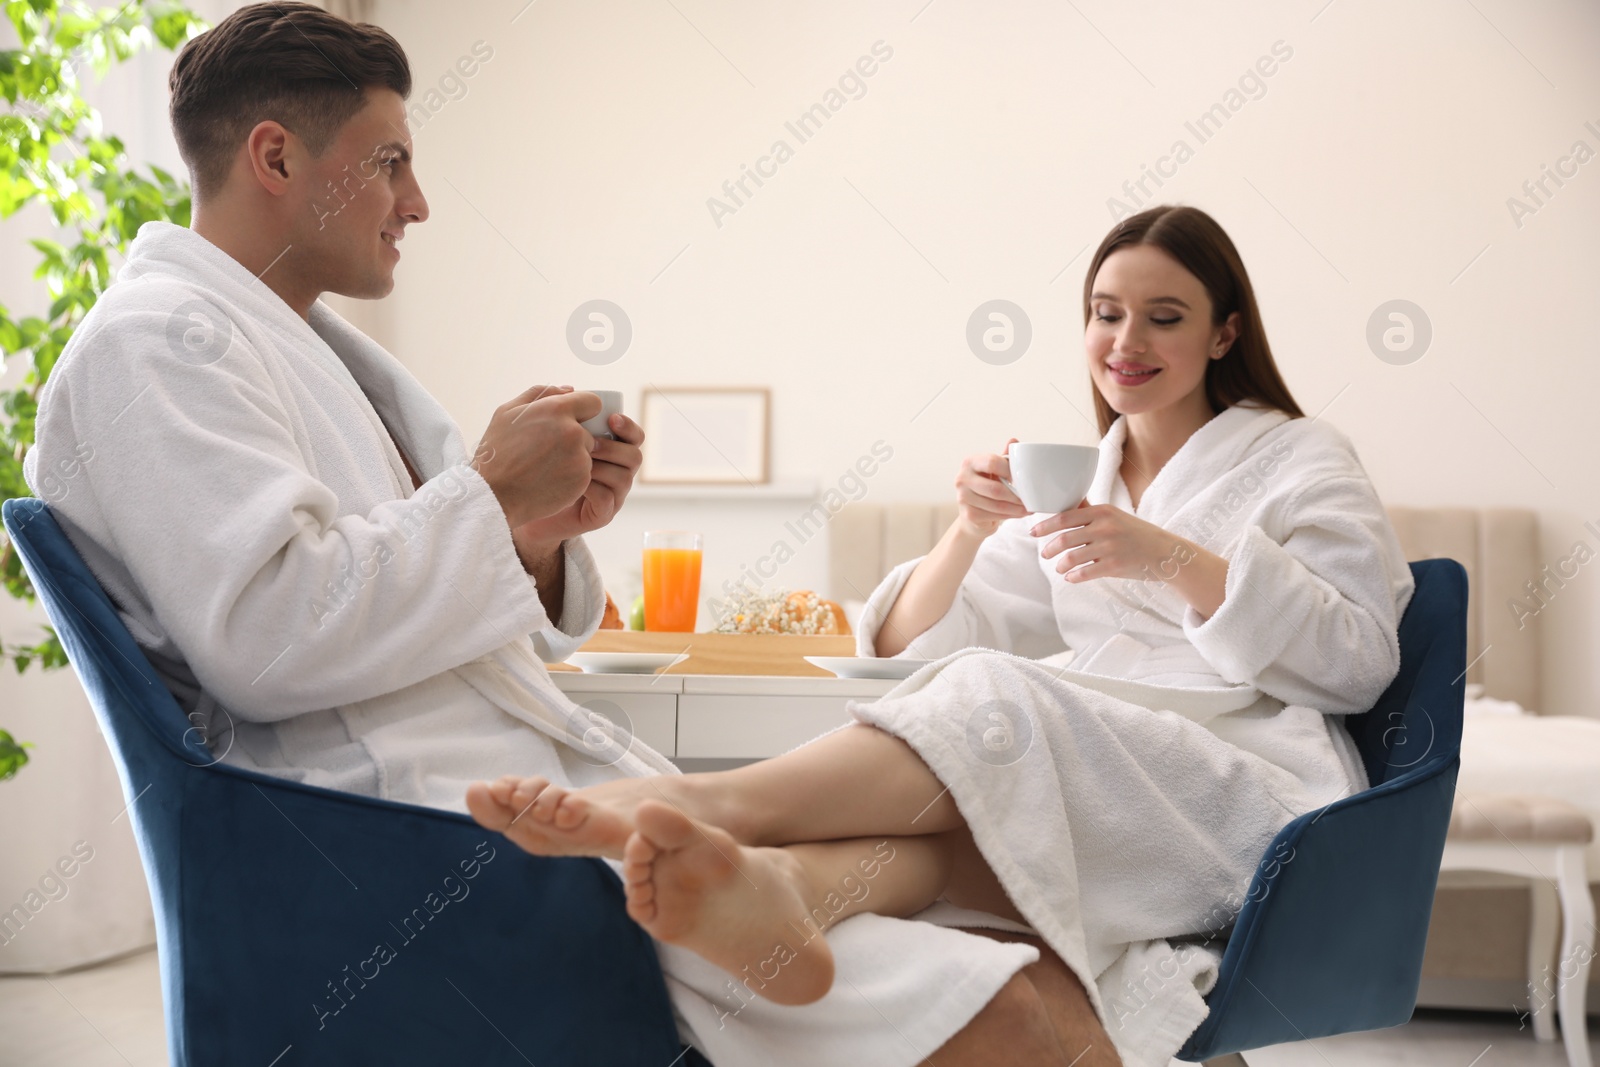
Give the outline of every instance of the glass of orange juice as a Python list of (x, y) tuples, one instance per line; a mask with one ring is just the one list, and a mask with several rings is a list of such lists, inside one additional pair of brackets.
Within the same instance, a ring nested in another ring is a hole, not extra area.
[(702, 542), (700, 533), (684, 531), (647, 531), (644, 535), (643, 561), (642, 566), (645, 624), (645, 631), (694, 632), (697, 615), (702, 556)]

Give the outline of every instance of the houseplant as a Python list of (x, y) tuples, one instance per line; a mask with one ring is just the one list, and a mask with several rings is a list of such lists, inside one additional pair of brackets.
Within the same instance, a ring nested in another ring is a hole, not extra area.
[[(206, 27), (196, 15), (174, 0), (128, 0), (119, 7), (94, 9), (82, 3), (53, 0), (4, 0), (4, 10), (19, 46), (0, 52), (0, 93), (8, 104), (0, 119), (0, 220), (36, 201), (49, 211), (57, 232), (55, 238), (30, 241), (39, 258), (34, 276), (46, 286), (50, 302), (45, 314), (14, 317), (4, 302), (22, 294), (0, 293), (0, 365), (9, 371), (15, 358), (28, 366), (18, 385), (0, 391), (0, 500), (32, 494), (23, 477), (23, 459), (32, 442), (39, 394), (69, 338), (112, 279), (111, 254), (120, 259), (142, 223), (159, 219), (187, 226), (191, 214), (188, 183), (152, 165), (143, 173), (130, 161), (121, 140), (103, 131), (99, 113), (85, 100), (80, 73), (86, 66), (102, 77), (113, 66), (154, 45), (171, 51)], [(43, 639), (31, 645), (0, 646), (0, 657), (9, 657), (20, 674), (36, 659), (43, 670), (64, 665), (67, 659), (54, 631), (46, 625)], [(9, 595), (33, 603), (35, 592), (10, 542), (0, 533), (0, 579)], [(28, 760), (25, 750), (0, 729), (0, 780), (10, 776)]]

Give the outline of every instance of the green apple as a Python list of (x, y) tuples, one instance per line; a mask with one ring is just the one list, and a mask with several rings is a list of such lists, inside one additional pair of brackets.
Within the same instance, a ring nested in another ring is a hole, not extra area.
[(646, 630), (645, 621), (645, 598), (641, 593), (632, 604), (628, 619), (628, 626), (630, 630), (642, 631)]

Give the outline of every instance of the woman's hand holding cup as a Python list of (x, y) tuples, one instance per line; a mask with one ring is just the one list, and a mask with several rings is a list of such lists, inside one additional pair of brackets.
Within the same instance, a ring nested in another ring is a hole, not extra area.
[[(963, 460), (955, 482), (959, 512), (957, 522), (965, 531), (979, 539), (984, 539), (993, 534), (1003, 521), (1031, 514), (1005, 482), (1012, 476), (1007, 456), (981, 453), (968, 456)], [(1007, 442), (1006, 449), (1018, 439), (1012, 438)]]

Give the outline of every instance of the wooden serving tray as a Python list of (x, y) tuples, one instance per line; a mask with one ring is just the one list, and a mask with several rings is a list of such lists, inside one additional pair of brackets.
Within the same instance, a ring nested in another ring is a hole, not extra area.
[[(804, 661), (805, 656), (855, 656), (855, 638), (851, 635), (808, 635), (650, 632), (612, 629), (599, 631), (579, 650), (589, 652), (624, 652), (689, 653), (688, 658), (659, 673), (679, 674), (754, 675), (816, 677), (834, 677), (831, 673)], [(569, 664), (551, 664), (550, 670), (577, 670)]]

